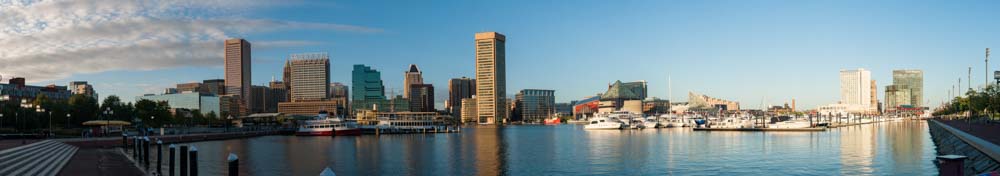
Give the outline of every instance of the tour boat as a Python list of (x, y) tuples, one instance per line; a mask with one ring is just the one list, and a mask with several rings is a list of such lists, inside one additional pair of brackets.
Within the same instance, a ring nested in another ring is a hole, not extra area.
[(605, 117), (596, 117), (598, 118), (593, 118), (590, 120), (590, 124), (585, 125), (584, 129), (591, 130), (613, 130), (622, 129), (623, 125), (618, 119), (609, 118)]
[(544, 124), (547, 125), (557, 125), (561, 123), (560, 119), (557, 117), (552, 117), (554, 118), (546, 119), (544, 120)]
[(296, 133), (299, 136), (337, 136), (360, 135), (361, 131), (355, 123), (345, 121), (338, 118), (328, 118), (324, 110), (313, 120), (308, 120), (302, 121), (302, 125), (300, 125)]

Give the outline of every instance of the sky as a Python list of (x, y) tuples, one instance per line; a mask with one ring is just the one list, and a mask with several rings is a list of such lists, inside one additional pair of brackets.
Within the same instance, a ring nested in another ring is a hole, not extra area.
[[(514, 0), (510, 1), (257, 1), (223, 0), (175, 1), (81, 0), (77, 1), (0, 1), (0, 75), (5, 79), (16, 76), (27, 78), (30, 85), (65, 84), (76, 79), (90, 82), (101, 96), (117, 95), (128, 101), (147, 93), (157, 93), (176, 84), (223, 77), (223, 39), (244, 38), (252, 43), (252, 84), (263, 85), (272, 79), (280, 79), (283, 62), (292, 53), (327, 52), (331, 60), (331, 81), (349, 84), (352, 64), (366, 64), (380, 71), (389, 93), (401, 94), (404, 72), (409, 64), (417, 64), (423, 72), (425, 82), (435, 85), (437, 107), (442, 107), (447, 95), (447, 82), (449, 78), (474, 77), (474, 32), (498, 31), (507, 36), (507, 93), (511, 96), (521, 89), (555, 89), (557, 102), (568, 102), (606, 91), (608, 84), (617, 80), (628, 81), (645, 80), (649, 82), (649, 95), (675, 101), (687, 101), (687, 92), (692, 91), (719, 98), (739, 101), (744, 108), (783, 104), (794, 99), (801, 110), (839, 101), (839, 70), (861, 68), (870, 69), (879, 89), (879, 99), (884, 100), (884, 86), (891, 84), (892, 69), (924, 69), (924, 98), (932, 107), (941, 104), (960, 77), (966, 89), (968, 68), (972, 67), (972, 84), (983, 85), (986, 80), (984, 69), (985, 48), (1000, 48), (999, 1), (782, 1), (599, 1), (595, 0), (559, 1)], [(990, 63), (990, 70), (1000, 70), (1000, 59)]]

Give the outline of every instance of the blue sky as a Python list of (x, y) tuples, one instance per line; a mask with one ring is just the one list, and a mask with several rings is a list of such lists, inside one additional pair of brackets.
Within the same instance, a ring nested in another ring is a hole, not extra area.
[[(1000, 48), (998, 1), (595, 1), (325, 1), (273, 2), (233, 10), (221, 15), (193, 10), (188, 14), (156, 16), (156, 19), (260, 19), (283, 22), (348, 25), (364, 30), (345, 29), (341, 27), (289, 27), (267, 30), (268, 26), (250, 26), (258, 29), (221, 28), (221, 36), (247, 38), (253, 45), (253, 84), (266, 84), (273, 76), (279, 80), (283, 62), (289, 54), (307, 52), (328, 52), (331, 58), (331, 81), (349, 83), (351, 65), (368, 64), (381, 72), (386, 85), (400, 93), (403, 74), (409, 64), (416, 64), (424, 71), (424, 81), (435, 85), (439, 105), (447, 96), (447, 79), (473, 75), (473, 34), (482, 31), (497, 31), (507, 36), (507, 89), (510, 96), (522, 89), (532, 88), (556, 90), (557, 102), (567, 102), (605, 91), (608, 83), (615, 81), (648, 80), (650, 96), (667, 98), (667, 76), (672, 77), (674, 101), (686, 101), (688, 90), (715, 97), (740, 101), (745, 108), (757, 108), (763, 103), (777, 105), (796, 98), (799, 108), (810, 108), (839, 101), (838, 70), (864, 68), (871, 70), (879, 88), (879, 100), (884, 99), (884, 87), (891, 83), (891, 69), (921, 69), (925, 71), (925, 100), (936, 106), (961, 76), (965, 88), (967, 67), (973, 66), (973, 84), (984, 84), (983, 60), (985, 47)], [(102, 96), (116, 94), (127, 99), (146, 93), (156, 93), (175, 84), (223, 77), (221, 48), (215, 56), (208, 56), (197, 64), (172, 64), (162, 67), (139, 68), (129, 67), (76, 71), (72, 68), (46, 68), (71, 73), (36, 83), (63, 85), (72, 80), (87, 80), (96, 85)], [(214, 41), (214, 38), (195, 35), (180, 41)], [(1000, 60), (991, 63), (991, 70), (1000, 69)]]

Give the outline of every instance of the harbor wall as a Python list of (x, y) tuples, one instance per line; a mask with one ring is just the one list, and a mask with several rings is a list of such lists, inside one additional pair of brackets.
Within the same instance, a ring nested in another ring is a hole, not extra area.
[[(933, 120), (928, 120), (929, 131), (932, 139), (936, 147), (937, 156), (946, 155), (960, 155), (968, 157), (964, 161), (964, 174), (976, 174), (1000, 170), (1000, 162), (997, 161), (1000, 159), (1000, 147), (990, 142), (986, 141), (957, 129), (951, 127), (946, 124)], [(935, 164), (940, 166), (940, 163), (935, 162)]]

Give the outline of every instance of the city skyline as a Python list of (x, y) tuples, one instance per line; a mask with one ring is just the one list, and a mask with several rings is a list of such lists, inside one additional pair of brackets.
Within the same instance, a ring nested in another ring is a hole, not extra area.
[[(288, 54), (307, 52), (330, 52), (331, 82), (350, 84), (350, 66), (364, 64), (388, 73), (382, 76), (388, 92), (403, 92), (403, 75), (397, 73), (410, 64), (420, 64), (426, 84), (445, 85), (450, 78), (474, 77), (468, 35), (476, 32), (497, 31), (509, 36), (507, 90), (550, 89), (559, 91), (556, 102), (568, 102), (603, 92), (605, 85), (616, 80), (630, 81), (645, 80), (649, 82), (649, 96), (667, 99), (667, 76), (672, 77), (674, 101), (687, 100), (682, 92), (693, 91), (716, 97), (743, 102), (747, 108), (758, 108), (762, 95), (771, 104), (781, 104), (795, 98), (800, 106), (807, 109), (835, 102), (839, 99), (836, 70), (862, 68), (872, 71), (872, 79), (881, 81), (875, 97), (883, 98), (894, 69), (919, 69), (925, 71), (924, 102), (933, 108), (944, 99), (949, 88), (972, 67), (972, 84), (983, 84), (983, 48), (996, 47), (998, 39), (986, 30), (997, 26), (981, 17), (997, 14), (984, 7), (995, 1), (943, 3), (921, 2), (908, 5), (861, 1), (780, 3), (776, 2), (734, 2), (723, 4), (660, 2), (609, 3), (585, 1), (573, 6), (596, 8), (599, 12), (575, 12), (558, 4), (518, 2), (483, 11), (465, 10), (459, 7), (477, 6), (479, 2), (452, 2), (445, 7), (409, 2), (389, 5), (367, 2), (298, 2), (276, 7), (260, 2), (222, 11), (217, 14), (196, 14), (192, 17), (207, 16), (221, 24), (247, 22), (226, 15), (253, 12), (248, 18), (260, 17), (270, 24), (281, 24), (272, 31), (244, 31), (220, 27), (221, 35), (207, 35), (209, 30), (181, 30), (170, 28), (155, 33), (136, 28), (138, 33), (164, 37), (172, 31), (192, 32), (191, 36), (176, 38), (154, 37), (150, 41), (126, 37), (111, 39), (127, 43), (116, 47), (72, 48), (105, 35), (87, 36), (64, 36), (58, 40), (69, 44), (52, 50), (40, 49), (43, 43), (25, 41), (20, 36), (48, 37), (31, 31), (44, 32), (87, 29), (79, 25), (67, 25), (48, 19), (54, 27), (37, 29), (6, 22), (4, 28), (27, 28), (21, 32), (0, 32), (0, 37), (10, 39), (0, 44), (11, 49), (0, 54), (13, 62), (0, 69), (4, 79), (23, 75), (33, 85), (64, 85), (72, 81), (88, 81), (101, 96), (116, 95), (126, 99), (148, 93), (157, 93), (176, 84), (223, 78), (223, 39), (243, 38), (252, 43), (252, 85), (266, 85), (272, 76), (281, 76), (282, 62)], [(324, 9), (341, 9), (325, 13), (329, 18), (316, 18), (303, 14), (280, 15), (290, 9)], [(115, 55), (118, 48), (153, 47), (162, 51), (140, 55)], [(168, 15), (164, 12), (136, 12), (127, 14), (154, 13), (151, 18), (194, 23), (203, 21)], [(478, 19), (429, 12), (440, 8), (456, 9), (455, 14), (483, 13), (485, 17)], [(414, 14), (400, 19), (379, 18), (373, 6), (395, 12), (387, 15)], [(436, 108), (442, 108), (447, 92), (446, 86), (437, 86)], [(430, 42), (417, 47), (391, 42), (400, 40)], [(44, 57), (56, 57), (73, 62), (32, 63), (26, 61), (48, 61)], [(710, 18), (695, 12), (706, 10), (726, 11)], [(465, 22), (469, 24), (412, 26), (409, 22), (435, 24)], [(80, 20), (85, 23), (104, 27), (118, 23)], [(110, 53), (102, 55), (89, 55), (78, 53), (88, 49)], [(380, 46), (400, 52), (374, 52), (373, 46)], [(520, 13), (506, 13), (526, 4), (533, 5)], [(11, 9), (43, 8), (0, 4)], [(157, 41), (183, 41), (161, 45), (147, 45)], [(64, 51), (77, 57), (44, 54)], [(777, 7), (772, 11), (756, 11), (754, 7)], [(182, 50), (203, 46), (211, 51)], [(806, 11), (814, 6), (822, 6), (825, 11)], [(114, 18), (113, 22), (135, 22), (130, 19)], [(165, 57), (171, 51), (185, 58)], [(193, 8), (216, 6), (211, 4), (194, 4)], [(31, 15), (11, 19), (30, 21)], [(31, 12), (2, 11), (5, 15)], [(853, 17), (850, 13), (863, 13), (867, 15)], [(315, 35), (290, 34), (299, 31)], [(171, 5), (168, 1), (151, 5)], [(507, 91), (506, 97), (513, 97), (512, 91)]]

